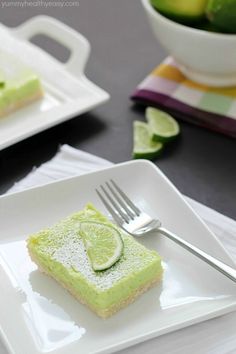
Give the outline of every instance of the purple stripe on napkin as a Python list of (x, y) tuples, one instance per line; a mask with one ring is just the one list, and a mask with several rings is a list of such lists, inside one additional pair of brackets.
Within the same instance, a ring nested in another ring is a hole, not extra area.
[(232, 119), (222, 115), (201, 110), (190, 106), (171, 97), (167, 95), (151, 91), (141, 89), (137, 89), (131, 97), (133, 101), (146, 105), (156, 106), (163, 109), (163, 108), (172, 113), (178, 118), (191, 123), (225, 134), (232, 137), (236, 138), (236, 122)]

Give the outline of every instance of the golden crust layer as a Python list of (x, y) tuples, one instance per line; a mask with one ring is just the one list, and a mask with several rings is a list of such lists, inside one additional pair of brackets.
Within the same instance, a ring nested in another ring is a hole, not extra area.
[(30, 96), (19, 101), (14, 104), (7, 106), (5, 109), (1, 110), (0, 111), (0, 118), (10, 114), (38, 100), (43, 97), (43, 91), (40, 89), (39, 91)]

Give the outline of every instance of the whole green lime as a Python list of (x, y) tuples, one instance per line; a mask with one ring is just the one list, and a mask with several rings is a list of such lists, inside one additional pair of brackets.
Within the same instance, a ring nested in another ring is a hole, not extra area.
[(207, 17), (212, 24), (218, 27), (221, 31), (231, 33), (235, 33), (236, 35), (236, 0), (209, 0), (207, 5), (206, 12)]
[(179, 22), (185, 23), (189, 23), (199, 21), (205, 15), (205, 11), (207, 2), (207, 0), (149, 0), (154, 8), (164, 15), (170, 18)]

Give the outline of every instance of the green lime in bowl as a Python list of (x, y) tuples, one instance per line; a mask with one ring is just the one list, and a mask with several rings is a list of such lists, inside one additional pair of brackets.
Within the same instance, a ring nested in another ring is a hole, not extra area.
[(192, 23), (200, 21), (204, 17), (205, 13), (205, 9), (207, 4), (207, 0), (151, 0), (152, 6), (164, 15), (177, 21), (183, 23)]
[(232, 33), (236, 34), (236, 0), (208, 0), (206, 11), (206, 13), (207, 17), (212, 24), (221, 31), (224, 32)]

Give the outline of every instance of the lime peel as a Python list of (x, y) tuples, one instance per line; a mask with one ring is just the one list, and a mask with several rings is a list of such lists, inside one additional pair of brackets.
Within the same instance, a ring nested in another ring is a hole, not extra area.
[(149, 129), (148, 124), (140, 121), (134, 121), (133, 126), (134, 135), (133, 148), (133, 158), (139, 159), (138, 158), (150, 159), (150, 160), (158, 156), (161, 152), (163, 148), (163, 144), (160, 142), (156, 142), (152, 141), (152, 140)]
[(94, 221), (82, 221), (80, 225), (80, 234), (82, 238), (90, 261), (93, 269), (96, 271), (100, 271), (108, 269), (111, 267), (119, 260), (123, 253), (123, 241), (120, 233), (118, 229), (107, 224)]
[(218, 32), (223, 32), (235, 34), (236, 32), (236, 4), (235, 0), (208, 0), (206, 11), (206, 15), (209, 20), (216, 29), (218, 28)]

